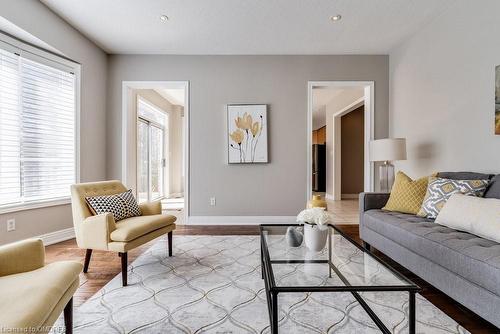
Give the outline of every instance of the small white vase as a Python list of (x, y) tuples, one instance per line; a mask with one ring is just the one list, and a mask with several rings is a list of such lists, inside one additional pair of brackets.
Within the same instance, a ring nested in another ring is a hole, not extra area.
[(328, 235), (328, 228), (325, 226), (306, 223), (304, 225), (304, 234), (305, 244), (307, 248), (311, 251), (317, 252), (321, 251), (325, 247)]

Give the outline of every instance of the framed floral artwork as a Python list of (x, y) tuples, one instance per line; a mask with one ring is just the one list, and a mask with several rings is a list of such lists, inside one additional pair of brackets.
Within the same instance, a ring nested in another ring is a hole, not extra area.
[(263, 104), (227, 104), (227, 136), (228, 140), (227, 151), (228, 163), (233, 164), (258, 163), (268, 163), (267, 110), (267, 105)]

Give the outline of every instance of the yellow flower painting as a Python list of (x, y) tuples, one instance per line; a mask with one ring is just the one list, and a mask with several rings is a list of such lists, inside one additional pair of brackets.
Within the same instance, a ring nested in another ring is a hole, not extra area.
[(267, 142), (267, 105), (231, 104), (227, 106), (228, 128), (228, 163), (268, 163)]
[(239, 130), (236, 130), (232, 133), (230, 135), (232, 140), (240, 146), (244, 139), (244, 133), (242, 130), (238, 129)]

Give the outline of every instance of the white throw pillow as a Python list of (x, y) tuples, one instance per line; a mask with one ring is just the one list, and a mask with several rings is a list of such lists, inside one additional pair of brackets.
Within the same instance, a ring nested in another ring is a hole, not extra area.
[(500, 243), (500, 199), (469, 196), (461, 194), (453, 194), (446, 203), (439, 213), (435, 221), (437, 223), (457, 230), (464, 231), (491, 240), (495, 241)]

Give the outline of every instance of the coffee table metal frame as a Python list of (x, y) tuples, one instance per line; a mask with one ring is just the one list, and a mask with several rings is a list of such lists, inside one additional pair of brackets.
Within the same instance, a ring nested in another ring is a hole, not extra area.
[[(264, 279), (267, 302), (272, 334), (278, 334), (278, 293), (289, 293), (328, 292), (350, 292), (380, 330), (383, 333), (387, 334), (391, 333), (382, 321), (370, 307), (358, 292), (375, 291), (400, 291), (409, 293), (409, 334), (415, 334), (415, 326), (416, 322), (415, 313), (415, 294), (421, 290), (418, 286), (393, 268), (371, 252), (361, 246), (334, 225), (329, 224), (328, 249), (328, 260), (271, 260), (264, 234), (266, 227), (278, 227), (303, 226), (299, 224), (260, 224), (260, 231), (261, 255), (261, 264), (262, 278)], [(363, 252), (368, 254), (401, 280), (407, 285), (352, 286), (349, 281), (331, 261), (331, 228)], [(333, 271), (340, 279), (345, 286), (277, 286), (275, 280), (273, 272), (272, 264), (298, 264), (300, 263), (329, 263), (330, 272), (329, 275), (331, 277)]]

